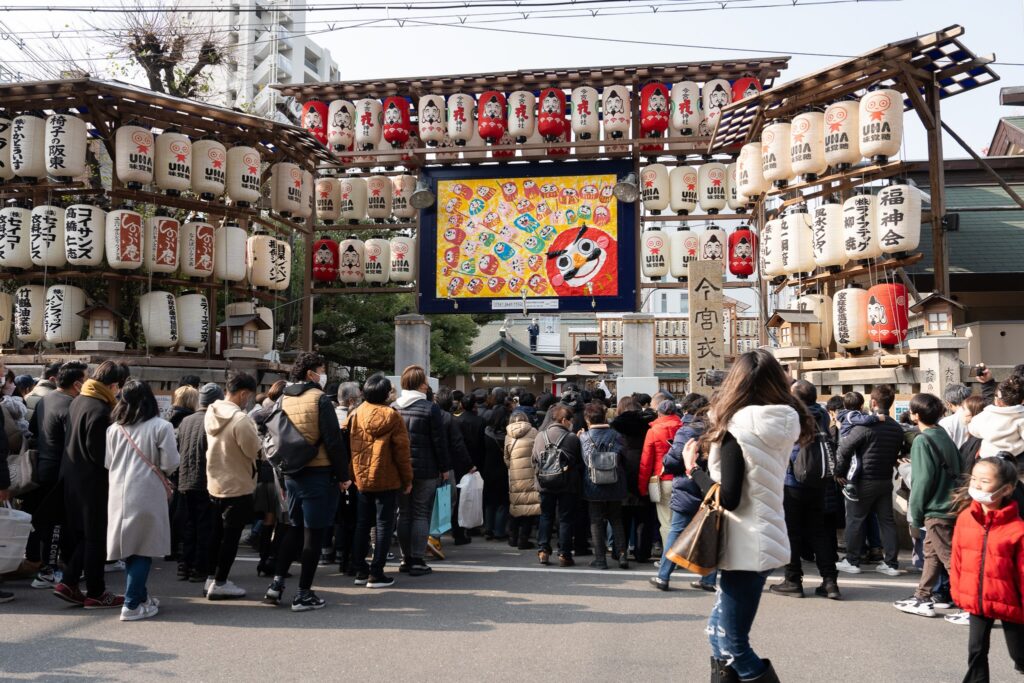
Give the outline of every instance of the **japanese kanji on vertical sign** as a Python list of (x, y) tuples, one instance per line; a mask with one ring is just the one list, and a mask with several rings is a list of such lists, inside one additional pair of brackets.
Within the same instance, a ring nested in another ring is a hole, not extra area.
[(690, 391), (708, 394), (713, 390), (707, 382), (707, 371), (712, 370), (725, 370), (725, 332), (723, 312), (723, 269), (720, 261), (697, 260), (689, 264), (688, 290), (689, 294), (689, 363)]

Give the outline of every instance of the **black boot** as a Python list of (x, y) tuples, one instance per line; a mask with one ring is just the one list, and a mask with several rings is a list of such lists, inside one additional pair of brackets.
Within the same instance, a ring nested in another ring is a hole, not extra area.
[(787, 579), (779, 583), (770, 586), (769, 591), (771, 593), (788, 597), (804, 598), (802, 582), (791, 581)]
[(735, 678), (734, 681), (743, 681), (751, 683), (781, 683), (769, 659), (763, 659), (767, 669), (759, 675), (753, 678), (745, 679)]
[(711, 665), (711, 683), (739, 683), (740, 679), (734, 669), (726, 664), (725, 660), (719, 660), (712, 656), (710, 659)]
[(815, 589), (815, 593), (820, 596), (835, 600), (842, 600), (842, 595), (837, 584), (837, 580), (834, 578), (825, 578), (820, 586)]

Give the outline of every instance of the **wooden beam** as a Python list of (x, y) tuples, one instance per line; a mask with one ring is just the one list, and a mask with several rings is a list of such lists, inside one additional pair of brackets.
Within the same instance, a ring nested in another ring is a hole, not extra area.
[(941, 123), (942, 129), (946, 131), (978, 164), (982, 169), (986, 171), (1021, 208), (1024, 208), (1024, 200), (986, 161), (971, 148), (969, 144), (965, 141), (946, 123)]
[(933, 119), (941, 126), (927, 131), (930, 187), (932, 222), (932, 239), (934, 290), (945, 296), (950, 296), (949, 272), (947, 267), (948, 255), (945, 237), (944, 221), (945, 213), (945, 183), (942, 130), (946, 128), (941, 119), (941, 98), (938, 83), (933, 83), (926, 88), (926, 100), (931, 107)]
[(937, 126), (933, 115), (931, 109), (925, 101), (919, 90), (919, 87), (911, 76), (909, 68), (905, 64), (901, 64), (900, 67), (903, 74), (901, 81), (907, 94), (911, 101), (916, 112), (927, 130), (932, 130)]

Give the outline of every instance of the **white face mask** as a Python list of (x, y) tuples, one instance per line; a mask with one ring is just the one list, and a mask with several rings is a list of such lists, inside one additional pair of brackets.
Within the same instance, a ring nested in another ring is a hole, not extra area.
[(326, 374), (319, 374), (318, 377), (318, 383), (321, 389), (325, 388), (327, 382), (327, 378)]
[(993, 497), (995, 492), (990, 492), (984, 491), (978, 488), (971, 487), (968, 492), (972, 499), (983, 504), (991, 504), (994, 502)]

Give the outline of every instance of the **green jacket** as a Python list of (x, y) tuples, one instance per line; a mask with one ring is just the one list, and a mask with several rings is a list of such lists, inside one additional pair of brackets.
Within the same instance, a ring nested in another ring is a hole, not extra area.
[(911, 448), (911, 488), (909, 500), (911, 522), (915, 527), (922, 528), (926, 518), (953, 519), (957, 516), (951, 510), (954, 489), (958, 486), (961, 472), (961, 462), (957, 447), (942, 427), (930, 427), (921, 433), (913, 442)]

